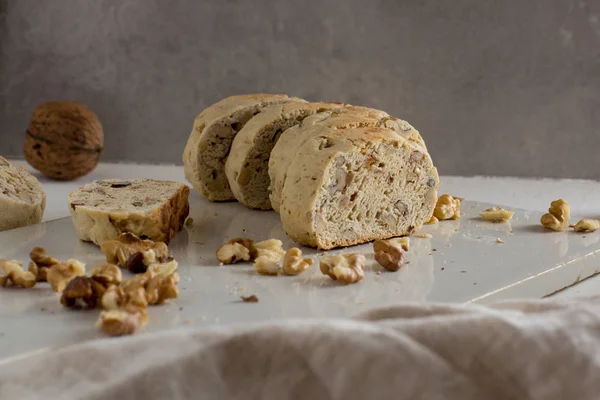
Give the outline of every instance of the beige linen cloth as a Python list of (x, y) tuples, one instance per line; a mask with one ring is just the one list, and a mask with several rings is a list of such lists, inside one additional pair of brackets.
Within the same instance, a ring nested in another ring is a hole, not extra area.
[(309, 320), (196, 330), (184, 329), (117, 339), (110, 338), (76, 345), (3, 367), (0, 394), (1, 399), (45, 398), (101, 399), (170, 399), (187, 398), (210, 399), (462, 399), (600, 399), (600, 297), (562, 301), (541, 300), (500, 303), (487, 307), (472, 305), (407, 304), (376, 310), (352, 320)]

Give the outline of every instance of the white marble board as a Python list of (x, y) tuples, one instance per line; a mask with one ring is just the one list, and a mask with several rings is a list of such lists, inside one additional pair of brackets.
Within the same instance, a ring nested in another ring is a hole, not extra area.
[[(412, 237), (407, 259), (411, 262), (394, 274), (374, 264), (371, 256), (364, 281), (346, 287), (321, 274), (316, 263), (308, 272), (296, 277), (270, 277), (257, 275), (249, 263), (219, 267), (214, 255), (216, 248), (232, 237), (247, 237), (257, 240), (281, 238), (286, 249), (295, 245), (284, 233), (276, 213), (249, 210), (237, 203), (210, 203), (193, 194), (191, 198), (191, 213), (194, 223), (176, 236), (170, 247), (180, 264), (180, 298), (168, 304), (150, 309), (150, 322), (143, 331), (148, 332), (179, 327), (239, 323), (243, 324), (288, 318), (334, 318), (349, 317), (366, 310), (403, 301), (468, 302), (483, 303), (507, 298), (542, 297), (573, 284), (600, 271), (598, 256), (600, 235), (569, 232), (557, 233), (546, 231), (539, 225), (540, 213), (518, 210), (510, 223), (495, 224), (478, 219), (478, 212), (493, 205), (468, 201), (463, 202), (464, 215), (460, 220), (443, 222), (425, 227), (420, 233), (432, 233), (432, 239)], [(10, 288), (0, 290), (0, 363), (35, 352), (102, 337), (94, 325), (98, 311), (76, 311), (63, 308), (59, 303), (59, 297), (46, 283), (29, 290)], [(36, 245), (46, 248), (51, 255), (62, 259), (77, 258), (91, 267), (104, 260), (97, 246), (79, 241), (69, 219), (65, 218), (0, 234), (0, 257), (27, 261), (29, 251)], [(371, 252), (372, 246), (368, 244), (330, 252)], [(259, 296), (259, 303), (242, 303), (241, 294)], [(303, 249), (307, 255), (318, 255), (314, 249)]]

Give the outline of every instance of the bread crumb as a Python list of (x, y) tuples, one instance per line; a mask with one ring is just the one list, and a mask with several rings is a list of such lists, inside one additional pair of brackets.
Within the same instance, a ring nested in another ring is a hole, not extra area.
[(203, 242), (196, 242), (199, 246), (203, 246), (206, 244)]
[(217, 217), (219, 215), (216, 211), (213, 215), (213, 216)]
[(461, 273), (465, 273), (468, 271), (464, 270), (460, 270)]
[(502, 239), (498, 238), (496, 239), (496, 243), (500, 244), (504, 244), (505, 243)]
[(421, 234), (417, 234), (416, 237), (419, 238), (423, 238), (425, 239), (432, 238), (432, 235), (428, 233), (423, 233)]
[(259, 302), (259, 300), (257, 296), (255, 295), (246, 296), (242, 295), (240, 297), (243, 302), (255, 303)]
[(185, 321), (186, 324), (191, 324), (193, 321), (193, 319), (191, 318), (187, 318)]
[(378, 271), (377, 270), (376, 275), (380, 275), (381, 273), (382, 272)]

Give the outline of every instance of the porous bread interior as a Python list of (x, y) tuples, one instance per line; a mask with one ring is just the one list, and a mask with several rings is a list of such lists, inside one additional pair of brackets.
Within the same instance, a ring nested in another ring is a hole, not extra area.
[[(406, 143), (400, 146), (391, 141), (352, 141), (354, 147), (349, 151), (338, 153), (329, 160), (315, 195), (311, 197), (310, 192), (315, 187), (307, 188), (305, 193), (295, 189), (291, 198), (300, 199), (298, 209), (282, 210), (282, 220), (284, 228), (293, 239), (307, 245), (327, 249), (409, 234), (419, 229), (431, 216), (436, 202), (439, 179), (428, 154), (421, 147)], [(328, 146), (326, 138), (317, 138), (324, 141), (323, 147)], [(311, 175), (307, 173), (305, 182), (311, 180)], [(303, 231), (298, 229), (299, 225), (308, 228)], [(303, 217), (309, 219), (306, 224), (302, 222)], [(299, 164), (295, 163), (294, 167), (299, 168)]]
[[(270, 123), (255, 137), (250, 151), (247, 155), (241, 173), (233, 177), (235, 178), (240, 187), (241, 195), (239, 200), (249, 207), (258, 209), (267, 210), (272, 209), (269, 197), (269, 192), (270, 180), (268, 170), (269, 159), (272, 151), (282, 133), (288, 129), (300, 123), (306, 118), (316, 113), (324, 111), (328, 107), (334, 107), (334, 105), (325, 103), (305, 103), (304, 107), (296, 105), (294, 111), (285, 115), (280, 115), (279, 119)], [(282, 106), (284, 108), (289, 103)]]
[(106, 180), (99, 180), (84, 186), (69, 195), (69, 204), (80, 203), (76, 205), (83, 207), (91, 207), (107, 212), (122, 211), (138, 213), (143, 213), (151, 211), (162, 205), (166, 201), (185, 185), (181, 183), (168, 181), (163, 181), (148, 179), (125, 180), (115, 179), (108, 179)]
[(216, 201), (226, 201), (235, 199), (230, 189), (224, 169), (225, 162), (229, 153), (232, 142), (235, 136), (252, 117), (260, 112), (261, 107), (260, 103), (250, 106), (243, 110), (235, 112), (227, 118), (217, 121), (213, 121), (207, 126), (202, 126), (197, 129), (203, 130), (202, 136), (199, 146), (199, 171), (200, 181), (202, 185), (202, 194), (211, 200)]

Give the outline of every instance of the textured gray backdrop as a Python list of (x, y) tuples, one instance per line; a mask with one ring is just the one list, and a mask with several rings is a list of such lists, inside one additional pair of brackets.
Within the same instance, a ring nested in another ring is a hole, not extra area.
[(106, 144), (103, 159), (178, 163), (195, 115), (208, 105), (227, 95), (254, 92), (282, 92), (314, 100), (342, 101), (379, 108), (412, 122), (422, 133), (442, 174), (473, 174), (600, 178), (600, 0), (312, 0), (308, 1), (230, 0), (195, 1), (191, 0), (0, 0), (0, 155), (21, 156), (23, 136), (31, 111), (39, 103), (57, 98), (83, 102), (97, 112), (105, 128)]

